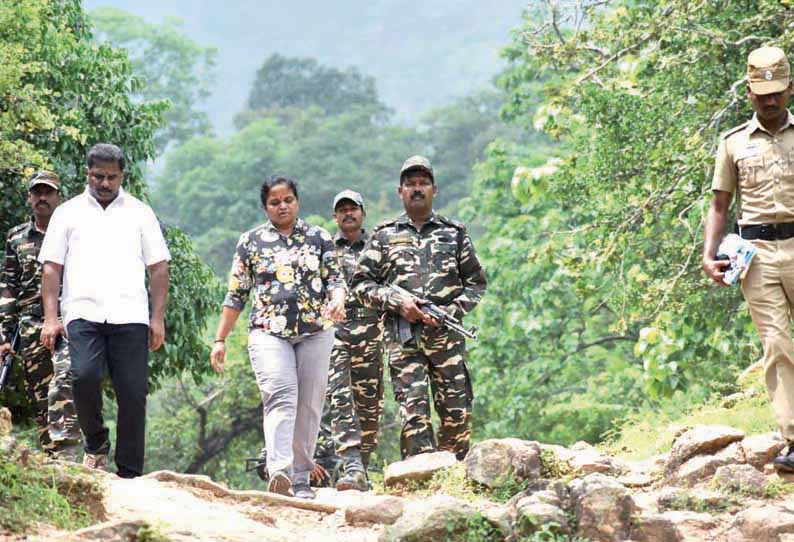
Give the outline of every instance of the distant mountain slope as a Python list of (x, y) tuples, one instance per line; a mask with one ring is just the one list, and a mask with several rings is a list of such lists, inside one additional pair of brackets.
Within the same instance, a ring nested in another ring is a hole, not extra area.
[(453, 97), (465, 95), (482, 87), (502, 67), (497, 54), (500, 47), (508, 42), (509, 29), (518, 24), (525, 2), (520, 0), (492, 0), (486, 4), (478, 0), (437, 0), (430, 2), (415, 0), (338, 0), (334, 2), (299, 0), (284, 2), (273, 0), (231, 0), (224, 2), (205, 0), (85, 0), (84, 5), (89, 10), (104, 5), (115, 6), (157, 22), (168, 15), (183, 18), (188, 35), (201, 43), (219, 47), (219, 87), (208, 106), (212, 121), (221, 130), (230, 130), (232, 116), (242, 108), (255, 72), (266, 56), (274, 52), (292, 56), (310, 56), (333, 66), (355, 66), (377, 78), (380, 95), (404, 119), (411, 120), (431, 108), (447, 104)]

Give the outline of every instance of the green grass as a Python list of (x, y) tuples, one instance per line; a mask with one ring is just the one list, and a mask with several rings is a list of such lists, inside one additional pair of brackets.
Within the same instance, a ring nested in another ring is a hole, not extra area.
[(720, 513), (736, 509), (742, 503), (733, 495), (726, 495), (725, 498), (718, 503), (711, 503), (695, 494), (687, 491), (682, 491), (674, 496), (669, 504), (666, 508), (670, 510), (685, 511), (689, 511), (701, 513)]
[(444, 494), (473, 503), (485, 500), (502, 503), (506, 502), (515, 495), (526, 489), (528, 481), (517, 481), (513, 476), (509, 476), (500, 486), (492, 489), (479, 485), (466, 478), (466, 468), (464, 462), (459, 462), (454, 466), (435, 472), (431, 479), (421, 482), (411, 481), (391, 487), (384, 487), (382, 476), (371, 476), (375, 493), (390, 494), (404, 496), (409, 495), (418, 498), (424, 498), (439, 494)]
[(725, 425), (741, 429), (748, 435), (770, 432), (777, 429), (762, 379), (762, 374), (754, 374), (752, 378), (743, 384), (744, 396), (723, 407), (724, 398), (716, 398), (709, 403), (692, 408), (682, 413), (644, 410), (631, 416), (627, 422), (613, 435), (609, 438), (603, 447), (609, 454), (632, 460), (641, 460), (669, 451), (676, 436), (695, 425)]
[(435, 472), (431, 479), (423, 482), (412, 481), (387, 488), (383, 482), (383, 477), (371, 473), (371, 478), (375, 492), (385, 494), (404, 495), (409, 494), (418, 498), (423, 498), (439, 494), (444, 494), (471, 502), (481, 500), (486, 496), (477, 490), (476, 486), (467, 480), (465, 465), (461, 461), (452, 467)]
[(53, 467), (46, 467), (30, 464), (24, 467), (8, 460), (0, 462), (0, 527), (15, 533), (30, 532), (35, 523), (45, 523), (61, 529), (77, 529), (90, 525), (94, 520), (87, 507), (80, 501), (86, 497), (82, 488), (78, 488), (59, 482), (59, 478)]

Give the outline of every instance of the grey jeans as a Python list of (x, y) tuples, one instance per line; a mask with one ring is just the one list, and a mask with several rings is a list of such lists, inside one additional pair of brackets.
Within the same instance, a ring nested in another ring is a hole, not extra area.
[(284, 339), (273, 336), (261, 330), (254, 330), (249, 333), (248, 348), (252, 368), (255, 374), (263, 405), (263, 424), (268, 470), (271, 476), (277, 471), (287, 472), (294, 482), (307, 482), (314, 465), (313, 460), (328, 380), (329, 361), (334, 339), (333, 328), (307, 336), (293, 339)]

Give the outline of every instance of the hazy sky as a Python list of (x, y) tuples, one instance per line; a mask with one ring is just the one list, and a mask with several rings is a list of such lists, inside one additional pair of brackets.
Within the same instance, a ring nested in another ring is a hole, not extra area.
[(484, 86), (502, 67), (497, 51), (509, 42), (509, 30), (518, 25), (525, 2), (520, 0), (327, 0), (292, 0), (288, 2), (266, 0), (84, 0), (85, 7), (114, 6), (139, 15), (152, 22), (158, 22), (169, 15), (184, 19), (186, 33), (202, 45), (213, 45), (219, 49), (218, 85), (207, 107), (212, 120), (221, 131), (230, 130), (232, 118), (243, 106), (256, 70), (268, 55), (276, 52), (289, 56), (312, 56), (324, 63), (340, 67), (354, 66), (376, 78), (379, 91), (385, 102), (396, 110), (400, 118), (410, 120), (433, 107), (446, 104), (454, 97), (464, 95)]

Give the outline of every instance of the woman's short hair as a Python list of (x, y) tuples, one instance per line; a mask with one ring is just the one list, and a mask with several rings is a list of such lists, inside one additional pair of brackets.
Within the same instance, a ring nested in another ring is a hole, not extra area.
[(293, 193), (296, 199), (299, 199), (297, 181), (287, 177), (279, 175), (273, 175), (265, 179), (261, 187), (260, 194), (260, 199), (263, 207), (265, 207), (270, 190), (274, 187), (280, 185), (286, 185)]

